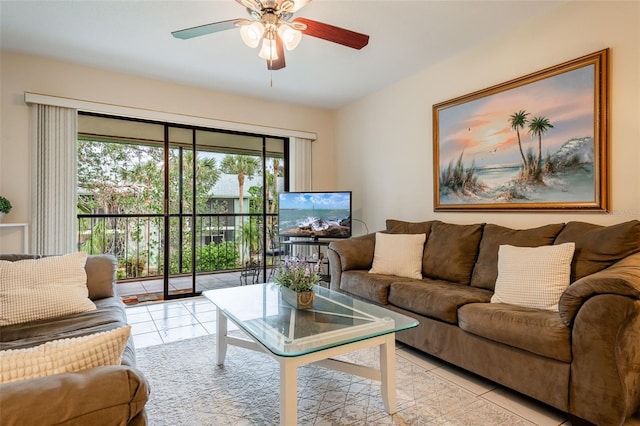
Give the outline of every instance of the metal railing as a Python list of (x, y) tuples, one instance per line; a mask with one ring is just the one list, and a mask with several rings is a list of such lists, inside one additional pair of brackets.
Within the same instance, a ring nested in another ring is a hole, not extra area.
[[(269, 262), (267, 254), (277, 243), (277, 214), (195, 214), (195, 227), (192, 214), (173, 214), (166, 216), (159, 214), (77, 214), (78, 225), (77, 248), (90, 254), (111, 253), (118, 259), (117, 280), (156, 278), (162, 277), (166, 266), (170, 276), (191, 274), (193, 264), (197, 273), (208, 273), (240, 271), (250, 262), (260, 262), (263, 266)], [(169, 247), (167, 258), (164, 250), (167, 243)]]

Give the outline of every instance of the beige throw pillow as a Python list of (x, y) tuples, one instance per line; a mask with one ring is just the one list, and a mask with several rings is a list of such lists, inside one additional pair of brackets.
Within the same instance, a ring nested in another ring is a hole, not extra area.
[(6, 261), (0, 261), (0, 326), (52, 318), (94, 310), (96, 306), (88, 297), (87, 279), (85, 269), (87, 253), (79, 252), (66, 255), (24, 260), (14, 262)]
[(416, 279), (422, 279), (422, 260), (424, 248), (424, 243), (426, 239), (426, 234), (396, 234), (376, 233), (376, 237), (373, 263), (369, 273), (383, 274)]
[(64, 373), (80, 371), (101, 366), (114, 365), (120, 365), (125, 346), (130, 335), (131, 326), (124, 326), (111, 330), (74, 338), (55, 340), (30, 348), (0, 351), (0, 383), (6, 383)]
[(566, 244), (536, 247), (517, 247), (509, 245), (500, 245), (498, 253), (498, 275), (495, 287), (495, 292), (491, 299), (491, 303), (504, 303), (533, 308), (554, 311), (558, 312), (558, 303), (562, 294), (568, 287), (570, 283), (571, 264), (575, 248), (575, 243), (564, 243)]

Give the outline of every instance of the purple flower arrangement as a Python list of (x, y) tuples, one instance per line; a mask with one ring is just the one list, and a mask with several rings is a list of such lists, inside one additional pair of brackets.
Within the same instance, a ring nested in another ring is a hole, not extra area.
[(310, 291), (320, 280), (320, 261), (315, 262), (304, 257), (287, 256), (277, 269), (273, 279), (277, 284), (290, 289), (296, 292)]

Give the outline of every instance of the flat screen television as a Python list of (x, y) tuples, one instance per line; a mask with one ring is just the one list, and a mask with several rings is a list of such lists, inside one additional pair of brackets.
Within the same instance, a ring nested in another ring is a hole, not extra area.
[(278, 221), (279, 237), (304, 237), (316, 240), (323, 238), (339, 239), (351, 237), (352, 233), (351, 219), (352, 209), (352, 191), (334, 191), (330, 192), (279, 192)]

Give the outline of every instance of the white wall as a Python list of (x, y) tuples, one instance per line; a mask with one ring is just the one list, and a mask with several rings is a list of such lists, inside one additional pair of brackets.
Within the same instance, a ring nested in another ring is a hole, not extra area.
[[(595, 2), (575, 1), (554, 10), (551, 14), (534, 20), (503, 37), (478, 46), (339, 110), (337, 114), (336, 148), (337, 187), (354, 190), (354, 218), (365, 220), (370, 231), (383, 229), (385, 219), (394, 218), (411, 221), (437, 219), (454, 223), (490, 222), (518, 228), (532, 227), (542, 224), (577, 220), (601, 224), (610, 224), (640, 218), (640, 2), (632, 1), (623, 2), (605, 1)], [(433, 212), (432, 105), (501, 83), (605, 48), (611, 48), (610, 99), (610, 143), (611, 213), (491, 213)]]
[[(333, 188), (335, 184), (332, 171), (334, 142), (334, 112), (288, 104), (270, 102), (123, 74), (32, 56), (1, 51), (0, 61), (0, 194), (10, 199), (13, 205), (12, 211), (4, 218), (3, 222), (30, 222), (30, 178), (29, 117), (28, 108), (24, 101), (24, 93), (29, 92), (178, 114), (316, 133), (318, 138), (312, 145), (313, 164), (312, 177), (314, 189), (322, 190)], [(19, 229), (0, 228), (0, 253), (21, 251), (22, 241)]]

